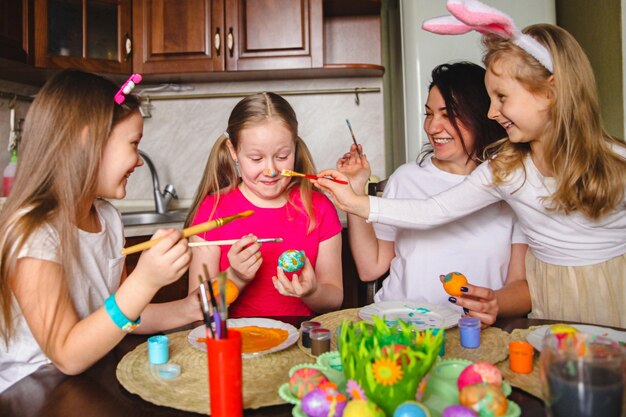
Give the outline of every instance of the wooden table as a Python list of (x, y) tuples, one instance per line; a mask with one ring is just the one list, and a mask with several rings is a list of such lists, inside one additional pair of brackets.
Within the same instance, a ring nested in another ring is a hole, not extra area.
[[(127, 392), (116, 379), (116, 366), (125, 354), (147, 340), (147, 336), (129, 335), (109, 354), (84, 373), (77, 376), (66, 376), (62, 374), (51, 365), (43, 367), (33, 374), (25, 378), (0, 395), (0, 416), (7, 417), (126, 417), (192, 417), (198, 414), (155, 405)], [(546, 415), (542, 402), (533, 396), (515, 388), (510, 398), (521, 406), (523, 417), (542, 417)], [(244, 415), (248, 417), (290, 417), (292, 405), (280, 405), (253, 410), (245, 410)], [(514, 329), (550, 323), (546, 321), (522, 319), (500, 319), (495, 326), (510, 332)], [(280, 317), (281, 320), (298, 326), (304, 318), (296, 317)]]

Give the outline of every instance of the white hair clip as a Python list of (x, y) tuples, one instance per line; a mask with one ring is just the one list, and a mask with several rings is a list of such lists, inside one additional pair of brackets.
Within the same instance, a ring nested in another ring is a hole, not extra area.
[(125, 96), (131, 93), (131, 92), (138, 83), (142, 81), (142, 76), (136, 73), (131, 75), (114, 96), (114, 100), (116, 103), (121, 105), (125, 100)]
[(500, 11), (484, 4), (477, 0), (447, 0), (446, 7), (453, 16), (442, 16), (426, 20), (422, 25), (423, 29), (433, 33), (454, 35), (467, 33), (474, 30), (482, 34), (492, 33), (507, 39), (511, 39), (513, 43), (531, 55), (549, 71), (553, 74), (553, 65), (551, 56), (548, 49), (531, 36), (522, 33), (515, 25), (511, 17)]

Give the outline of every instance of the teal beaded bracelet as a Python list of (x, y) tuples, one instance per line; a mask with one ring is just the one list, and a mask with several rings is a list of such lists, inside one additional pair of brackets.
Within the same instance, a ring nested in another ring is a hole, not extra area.
[(104, 304), (106, 312), (114, 323), (115, 324), (126, 333), (129, 333), (139, 326), (140, 322), (140, 316), (134, 322), (127, 318), (122, 312), (116, 302), (114, 294), (112, 294), (106, 299)]

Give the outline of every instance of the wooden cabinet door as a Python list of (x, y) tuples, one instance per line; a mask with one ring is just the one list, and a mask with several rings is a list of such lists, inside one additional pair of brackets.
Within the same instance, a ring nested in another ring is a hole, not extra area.
[(226, 8), (226, 69), (230, 71), (311, 68), (323, 66), (323, 17), (322, 0), (225, 0)]
[(133, 0), (133, 36), (134, 40), (133, 71), (139, 73), (175, 73), (224, 71), (223, 42), (223, 0)]
[(28, 62), (28, 42), (29, 38), (28, 33), (29, 27), (28, 22), (29, 0), (0, 0), (0, 57), (25, 63)]
[(65, 68), (72, 67), (94, 72), (119, 73), (130, 73), (132, 63), (127, 48), (127, 43), (130, 39), (131, 27), (131, 0), (34, 0), (34, 8), (35, 66), (45, 68)]

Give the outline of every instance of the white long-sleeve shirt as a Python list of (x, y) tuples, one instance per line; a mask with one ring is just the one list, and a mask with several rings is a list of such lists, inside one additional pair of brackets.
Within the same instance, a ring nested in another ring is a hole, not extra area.
[[(614, 211), (598, 220), (593, 220), (577, 212), (567, 214), (547, 210), (543, 198), (549, 196), (557, 188), (553, 177), (543, 177), (528, 155), (524, 161), (526, 176), (522, 167), (513, 172), (505, 183), (494, 186), (490, 163), (483, 163), (462, 183), (431, 198), (422, 200), (370, 198), (370, 210), (368, 221), (413, 229), (429, 229), (469, 214), (500, 200), (504, 200), (510, 205), (517, 216), (521, 229), (526, 235), (529, 247), (540, 261), (556, 265), (569, 266), (591, 265), (603, 262), (626, 253), (626, 196)], [(625, 157), (626, 151), (621, 147), (616, 150)]]

